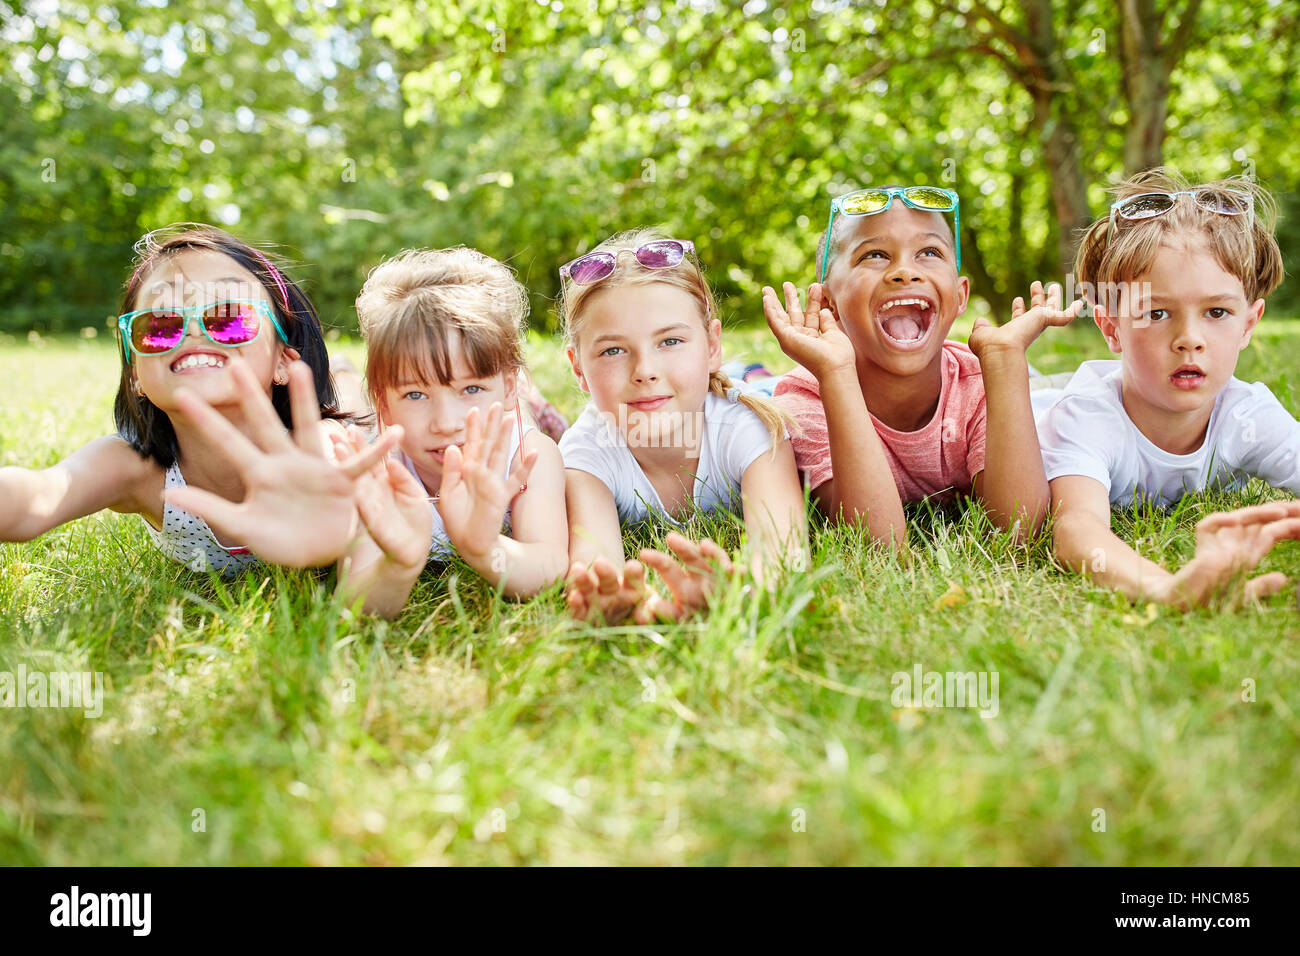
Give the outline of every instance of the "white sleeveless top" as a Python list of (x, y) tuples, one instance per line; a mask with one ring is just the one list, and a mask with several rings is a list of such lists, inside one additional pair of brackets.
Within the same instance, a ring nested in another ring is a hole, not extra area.
[[(456, 553), (446, 533), (444, 524), (435, 502), (429, 501), (432, 520), (432, 535), (429, 555), (432, 560), (445, 561)], [(516, 456), (520, 451), (521, 444), (518, 429), (512, 429), (510, 450), (506, 458), (506, 465), (503, 477), (508, 479)], [(415, 478), (417, 482), (422, 482), (412, 460), (398, 448), (396, 454), (398, 459)], [(505, 515), (502, 530), (508, 536), (511, 524), (511, 511), (508, 505)], [(524, 434), (535, 429), (535, 425), (525, 423)]]
[[(233, 577), (260, 560), (246, 548), (236, 547), (227, 549), (220, 544), (205, 520), (196, 515), (192, 515), (164, 500), (163, 526), (160, 532), (148, 520), (144, 520), (145, 527), (155, 546), (167, 556), (197, 572), (218, 571), (226, 577)], [(182, 487), (186, 484), (178, 464), (174, 463), (166, 471), (165, 488)]]

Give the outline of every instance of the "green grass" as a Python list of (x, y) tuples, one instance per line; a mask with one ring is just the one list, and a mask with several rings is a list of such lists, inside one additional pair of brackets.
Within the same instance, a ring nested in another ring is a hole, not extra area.
[[(1014, 548), (974, 509), (955, 516), (919, 516), (914, 560), (903, 566), (841, 528), (815, 531), (815, 564), (768, 598), (737, 589), (722, 596), (709, 619), (680, 627), (593, 629), (566, 620), (558, 588), (522, 605), (504, 601), (463, 568), (427, 573), (399, 622), (357, 618), (331, 601), (331, 575), (267, 570), (230, 584), (190, 573), (150, 550), (139, 519), (105, 514), (78, 521), (26, 546), (0, 545), (0, 670), (102, 670), (109, 687), (100, 719), (69, 710), (0, 709), (0, 864), (572, 864), (1300, 864), (1294, 809), (1300, 802), (1300, 620), (1292, 590), (1259, 606), (1180, 615), (1133, 605), (1053, 567), (1045, 541)], [(103, 340), (0, 341), (0, 464), (47, 465), (108, 430), (117, 359)], [(890, 676), (919, 664), (929, 671), (997, 671), (1001, 712), (991, 720), (970, 709), (894, 709)], [(1115, 527), (1146, 554), (1171, 566), (1190, 553), (1190, 528), (1204, 512), (1273, 496), (1257, 485), (1241, 494), (1190, 500), (1174, 514), (1119, 514)], [(1268, 382), (1291, 409), (1300, 344), (1287, 323), (1271, 322), (1243, 358), (1239, 375)], [(1070, 328), (1038, 343), (1030, 360), (1049, 373), (1104, 355), (1095, 332)], [(530, 354), (540, 384), (571, 415), (582, 405), (556, 343), (536, 340)], [(762, 329), (731, 330), (726, 347), (788, 368)], [(1264, 565), (1296, 575), (1300, 552), (1285, 544)], [(735, 523), (718, 519), (699, 527), (735, 545)], [(1243, 679), (1255, 681), (1256, 701), (1242, 701)], [(1095, 809), (1105, 810), (1106, 831), (1094, 832)]]

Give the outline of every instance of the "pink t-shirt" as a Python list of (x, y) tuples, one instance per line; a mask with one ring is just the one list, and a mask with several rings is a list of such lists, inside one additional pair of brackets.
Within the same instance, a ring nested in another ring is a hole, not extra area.
[[(973, 477), (985, 468), (986, 414), (985, 389), (978, 360), (965, 344), (945, 340), (942, 349), (941, 393), (931, 422), (916, 431), (896, 431), (871, 416), (904, 504), (939, 494), (941, 500), (970, 491)], [(776, 401), (794, 417), (800, 432), (790, 437), (799, 470), (805, 474), (808, 487), (813, 490), (833, 477), (827, 422), (817, 379), (802, 366), (784, 376), (775, 389)]]

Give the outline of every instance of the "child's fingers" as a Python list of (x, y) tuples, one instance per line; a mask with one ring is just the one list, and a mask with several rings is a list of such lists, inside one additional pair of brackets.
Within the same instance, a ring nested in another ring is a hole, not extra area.
[(1260, 529), (1258, 542), (1259, 556), (1256, 561), (1261, 560), (1272, 548), (1277, 543), (1284, 540), (1295, 540), (1300, 539), (1300, 518), (1288, 518), (1272, 522)]
[(993, 323), (986, 317), (980, 316), (975, 319), (972, 326), (972, 331), (983, 328), (992, 327)]
[(1044, 290), (1041, 282), (1036, 280), (1031, 283), (1030, 292), (1030, 301), (1031, 307), (1037, 307), (1042, 305), (1044, 300)]
[(643, 595), (647, 588), (645, 577), (645, 567), (638, 561), (632, 560), (625, 562), (623, 577), (624, 587), (638, 595)]
[(1052, 281), (1047, 287), (1046, 304), (1052, 311), (1061, 311), (1063, 293), (1060, 285)]
[[(479, 447), (481, 442), (483, 418), (481, 411), (476, 407), (470, 409), (465, 419), (465, 436), (460, 448), (462, 460), (468, 463), (472, 463), (478, 461)], [(452, 450), (448, 447), (448, 453)]]
[[(288, 371), (291, 414), (293, 425), (293, 439), (301, 451), (315, 457), (322, 457), (323, 451), (317, 434), (321, 419), (319, 402), (315, 389), (312, 372), (305, 362), (298, 360), (290, 364)], [(272, 420), (279, 424), (279, 419), (269, 401), (259, 389), (257, 395), (263, 401), (259, 403)]]
[(824, 334), (837, 330), (837, 324), (833, 312), (828, 308), (821, 308), (818, 314), (818, 324), (817, 328), (820, 333)]
[(340, 470), (350, 478), (355, 478), (379, 464), (397, 444), (402, 436), (401, 426), (395, 426), (381, 434), (374, 444), (339, 463)]
[[(291, 443), (289, 433), (251, 370), (243, 359), (236, 357), (230, 361), (229, 368), (234, 379), (241, 411), (253, 442), (265, 452), (284, 451)], [(292, 377), (290, 385), (292, 399)]]
[(386, 463), (386, 473), (390, 486), (397, 492), (413, 498), (427, 498), (427, 492), (418, 479), (404, 466), (396, 460), (388, 459)]
[(508, 478), (508, 491), (512, 497), (523, 491), (527, 484), (529, 476), (539, 456), (539, 451), (533, 450), (524, 454), (520, 462), (512, 470)]
[(511, 439), (516, 427), (516, 415), (512, 413), (508, 415), (500, 414), (495, 429), (488, 433), (491, 439), (491, 445), (486, 454), (487, 467), (492, 475), (497, 476), (501, 475), (505, 468), (510, 450)]
[(463, 478), (463, 459), (460, 447), (451, 444), (446, 450), (443, 465), (443, 471), (439, 491), (439, 497), (443, 498), (450, 494), (461, 482)]
[(703, 557), (716, 563), (723, 572), (729, 574), (733, 571), (734, 567), (729, 554), (722, 548), (710, 539), (706, 538), (700, 541), (700, 551)]
[(699, 545), (684, 536), (673, 532), (666, 537), (665, 542), (674, 553), (692, 573), (703, 575), (711, 574), (713, 569)]
[(1300, 499), (1286, 502), (1274, 502), (1226, 511), (1215, 512), (1201, 520), (1196, 527), (1197, 532), (1212, 533), (1227, 527), (1242, 527), (1253, 524), (1261, 524), (1292, 517), (1300, 517)]
[(1019, 318), (1026, 311), (1023, 297), (1016, 296), (1013, 300), (1011, 308), (1011, 315), (1012, 319)]
[(262, 455), (261, 451), (227, 419), (190, 390), (182, 386), (175, 391), (175, 398), (182, 414), (194, 424), (204, 436), (217, 446), (222, 448), (237, 468), (241, 469), (253, 463)]
[(186, 512), (204, 519), (209, 525), (219, 530), (224, 529), (237, 532), (240, 524), (241, 506), (231, 502), (211, 492), (193, 486), (185, 485), (166, 489), (164, 496), (166, 501)]
[(1245, 590), (1247, 597), (1258, 600), (1269, 597), (1281, 591), (1288, 583), (1288, 578), (1280, 572), (1274, 572), (1254, 578), (1246, 583)]
[(640, 555), (642, 561), (656, 571), (664, 582), (676, 602), (685, 604), (691, 593), (691, 574), (670, 556), (656, 550), (647, 548), (641, 550)]
[(617, 592), (620, 583), (619, 576), (612, 565), (605, 558), (597, 558), (592, 564), (590, 569), (596, 580), (596, 588), (602, 596), (611, 596)]
[[(808, 306), (806, 315), (810, 315), (815, 317), (819, 316), (822, 306), (822, 286), (816, 282), (809, 286), (808, 297)], [(805, 325), (810, 324), (805, 321)]]
[(797, 321), (799, 326), (806, 326), (804, 313), (799, 301), (798, 291), (792, 282), (783, 282), (787, 312), (792, 321)]

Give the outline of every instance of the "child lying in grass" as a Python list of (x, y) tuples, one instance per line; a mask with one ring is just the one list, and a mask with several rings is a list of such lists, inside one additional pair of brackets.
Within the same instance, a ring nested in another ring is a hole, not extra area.
[(651, 515), (675, 525), (691, 511), (738, 510), (743, 513), (755, 576), (769, 583), (782, 563), (806, 568), (807, 533), (804, 503), (782, 414), (768, 400), (741, 394), (721, 371), (721, 324), (711, 292), (689, 242), (642, 230), (611, 237), (591, 252), (561, 267), (567, 354), (579, 383), (593, 401), (561, 439), (571, 531), (568, 603), (573, 616), (613, 621), (632, 616), (639, 622), (682, 618), (705, 607), (717, 568), (732, 571), (730, 556), (708, 539), (696, 543), (673, 531), (665, 539), (673, 555), (643, 548), (639, 557), (662, 577), (670, 592), (665, 597), (647, 585), (642, 562), (624, 560), (622, 527)]
[(978, 320), (968, 347), (945, 337), (968, 303), (969, 281), (960, 274), (959, 230), (950, 228), (942, 213), (958, 211), (956, 193), (931, 187), (884, 187), (862, 190), (834, 199), (818, 259), (821, 282), (810, 287), (806, 312), (793, 285), (786, 283), (784, 308), (772, 288), (764, 288), (765, 315), (784, 352), (801, 365), (776, 386), (777, 401), (793, 415), (799, 427), (794, 439), (795, 457), (819, 508), (832, 519), (865, 524), (872, 538), (901, 549), (906, 541), (903, 504), (966, 493), (982, 501), (997, 526), (1022, 534), (1039, 525), (1048, 511), (1049, 494), (1034, 430), (1025, 351), (1047, 326), (1067, 325), (1082, 309), (1081, 301), (1062, 310), (1059, 292), (1033, 284), (1030, 308), (1017, 298), (1009, 322), (999, 327)]
[(1251, 181), (1225, 180), (1194, 187), (1172, 171), (1152, 170), (1120, 184), (1109, 215), (1091, 225), (1078, 251), (1075, 270), (1095, 309), (1095, 322), (1118, 361), (1086, 362), (1072, 378), (1061, 399), (1040, 417), (1039, 434), (1055, 511), (1055, 550), (1061, 562), (1124, 594), (1184, 609), (1206, 603), (1217, 595), (1260, 597), (1277, 592), (1287, 581), (1280, 573), (1244, 580), (1278, 540), (1300, 538), (1300, 501), (1281, 502), (1210, 515), (1197, 526), (1195, 557), (1174, 573), (1139, 555), (1110, 530), (1111, 508), (1143, 497), (1167, 505), (1203, 489), (1237, 487), (1254, 476), (1294, 494), (1300, 493), (1300, 425), (1262, 383), (1247, 384), (1233, 377), (1237, 362), (1264, 312), (1265, 298), (1283, 278), (1280, 250), (1272, 234), (1273, 204), (1270, 195)]
[(562, 577), (567, 563), (568, 528), (565, 511), (563, 465), (555, 442), (522, 417), (519, 401), (523, 357), (520, 330), (527, 311), (527, 293), (507, 266), (473, 249), (411, 250), (379, 265), (371, 273), (357, 299), (358, 316), (367, 344), (366, 379), (381, 431), (399, 428), (403, 440), (386, 467), (376, 468), (358, 493), (358, 504), (369, 535), (352, 557), (348, 593), (365, 594), (367, 609), (390, 616), (401, 610), (425, 563), (458, 556), (509, 597), (529, 597)]

